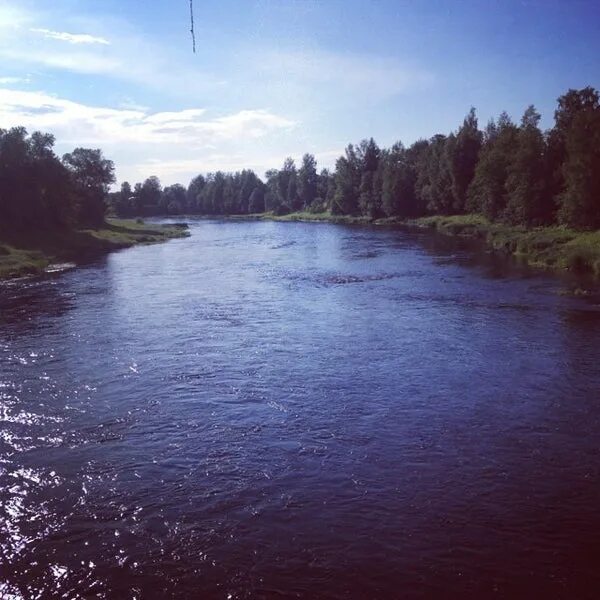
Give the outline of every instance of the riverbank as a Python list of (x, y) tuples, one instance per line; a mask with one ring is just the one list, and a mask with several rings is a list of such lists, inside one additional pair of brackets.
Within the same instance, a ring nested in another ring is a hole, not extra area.
[(188, 236), (187, 227), (182, 225), (172, 225), (148, 224), (132, 220), (109, 219), (102, 228), (51, 232), (38, 232), (25, 235), (17, 235), (11, 232), (0, 232), (0, 279), (4, 279), (43, 272), (55, 264), (69, 262), (75, 263), (116, 250), (142, 244), (158, 243), (174, 238)]
[(406, 220), (401, 220), (393, 217), (377, 219), (322, 213), (297, 212), (279, 216), (271, 213), (247, 215), (240, 218), (260, 219), (280, 221), (302, 221), (325, 222), (348, 224), (367, 224), (385, 226), (406, 226), (434, 230), (442, 234), (482, 240), (494, 250), (512, 255), (532, 267), (556, 270), (566, 270), (592, 274), (596, 277), (600, 277), (600, 231), (577, 231), (557, 226), (528, 229), (492, 222), (480, 215), (475, 214), (446, 216), (432, 216)]
[(421, 228), (436, 230), (442, 234), (480, 239), (493, 249), (513, 255), (533, 267), (557, 270), (568, 270), (576, 272), (592, 274), (596, 277), (600, 277), (600, 231), (578, 231), (556, 226), (529, 229), (494, 223), (479, 215), (456, 215), (454, 216), (432, 216), (408, 221), (407, 224)]

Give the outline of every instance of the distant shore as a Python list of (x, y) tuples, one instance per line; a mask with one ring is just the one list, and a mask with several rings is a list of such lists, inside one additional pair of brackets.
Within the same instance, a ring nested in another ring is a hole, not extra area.
[(515, 256), (532, 267), (558, 271), (563, 270), (590, 274), (600, 279), (600, 230), (590, 231), (577, 231), (558, 226), (541, 227), (529, 229), (523, 227), (506, 225), (492, 222), (479, 214), (471, 214), (448, 216), (431, 216), (414, 219), (382, 218), (376, 219), (360, 216), (334, 215), (327, 213), (296, 212), (284, 215), (277, 215), (270, 213), (228, 216), (227, 219), (315, 222), (324, 222), (344, 224), (364, 224), (384, 226), (405, 226), (436, 231), (445, 235), (482, 240), (493, 250)]
[(0, 279), (6, 279), (41, 273), (54, 270), (58, 264), (75, 263), (116, 250), (142, 244), (151, 244), (189, 235), (186, 226), (182, 224), (172, 225), (147, 224), (140, 220), (108, 219), (102, 227), (95, 229), (84, 229), (33, 233), (26, 235), (18, 235), (12, 232), (0, 232)]

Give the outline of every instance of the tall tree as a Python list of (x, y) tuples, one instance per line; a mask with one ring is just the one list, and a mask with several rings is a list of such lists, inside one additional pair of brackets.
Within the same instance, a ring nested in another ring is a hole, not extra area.
[(478, 128), (478, 121), (476, 115), (475, 108), (471, 108), (462, 125), (459, 129), (453, 142), (447, 149), (449, 165), (452, 195), (453, 199), (452, 208), (454, 212), (463, 212), (465, 208), (468, 187), (473, 179), (480, 149), (482, 142), (482, 135)]
[(188, 186), (186, 194), (186, 201), (188, 209), (192, 212), (197, 212), (202, 213), (203, 209), (200, 195), (206, 184), (206, 180), (204, 176), (200, 174), (193, 178)]
[(361, 174), (360, 163), (353, 145), (351, 143), (346, 149), (345, 156), (341, 157), (336, 161), (335, 180), (335, 193), (333, 198), (331, 210), (333, 214), (354, 214), (358, 212), (358, 190), (360, 183)]
[(379, 166), (381, 151), (372, 137), (368, 140), (362, 140), (358, 148), (358, 157), (360, 164), (360, 183), (358, 191), (359, 195), (359, 206), (361, 214), (368, 216), (372, 218), (377, 216), (380, 209), (381, 187), (381, 178), (376, 176)]
[(600, 109), (596, 103), (580, 110), (571, 122), (566, 137), (566, 159), (562, 169), (565, 183), (564, 191), (560, 197), (560, 207), (559, 216), (562, 223), (579, 229), (594, 228), (600, 228)]
[(185, 212), (186, 208), (186, 188), (180, 184), (173, 184), (175, 185), (168, 186), (164, 188), (160, 201), (161, 213), (174, 214), (181, 214)]
[(86, 225), (97, 226), (103, 223), (106, 210), (106, 200), (110, 185), (115, 181), (113, 162), (104, 158), (101, 149), (76, 148), (73, 152), (63, 155), (63, 162), (70, 172), (78, 203), (78, 221)]
[(563, 166), (567, 159), (567, 138), (576, 118), (579, 113), (589, 110), (594, 110), (598, 108), (600, 100), (598, 91), (589, 86), (578, 90), (570, 89), (563, 95), (558, 98), (558, 106), (554, 114), (555, 126), (548, 132), (547, 141), (546, 168), (546, 175), (551, 195), (554, 197), (556, 204), (561, 204), (563, 199), (562, 194), (565, 188), (565, 180)]
[(317, 164), (314, 155), (306, 153), (302, 159), (302, 164), (298, 172), (298, 178), (297, 192), (302, 204), (302, 208), (306, 208), (310, 206), (317, 196), (318, 175), (317, 174)]
[(504, 218), (511, 223), (529, 226), (543, 224), (549, 221), (552, 213), (550, 200), (546, 198), (545, 169), (544, 159), (545, 143), (543, 135), (539, 128), (540, 115), (532, 104), (526, 110), (522, 118), (520, 127), (515, 139), (515, 146), (508, 165), (505, 185), (507, 205), (504, 212)]
[(439, 134), (431, 138), (421, 161), (416, 186), (416, 192), (419, 202), (423, 204), (428, 212), (443, 214), (451, 214), (453, 210), (453, 198), (451, 188), (451, 178), (449, 166), (447, 147), (454, 144), (454, 136), (446, 136)]
[(487, 125), (484, 136), (484, 141), (473, 180), (468, 189), (467, 209), (474, 212), (480, 212), (493, 221), (504, 216), (507, 200), (506, 182), (513, 155), (517, 147), (518, 128), (514, 124), (507, 113), (503, 112), (497, 122), (491, 121)]

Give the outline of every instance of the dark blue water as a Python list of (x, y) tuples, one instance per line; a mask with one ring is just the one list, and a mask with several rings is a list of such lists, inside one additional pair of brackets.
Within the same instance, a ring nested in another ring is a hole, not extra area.
[(191, 238), (119, 252), (86, 267), (40, 279), (3, 284), (0, 294), (0, 598), (437, 598), (597, 598), (600, 582), (600, 307), (594, 297), (574, 298), (562, 294), (570, 282), (517, 269), (501, 259), (443, 240), (410, 232), (296, 223), (201, 221), (191, 225)]

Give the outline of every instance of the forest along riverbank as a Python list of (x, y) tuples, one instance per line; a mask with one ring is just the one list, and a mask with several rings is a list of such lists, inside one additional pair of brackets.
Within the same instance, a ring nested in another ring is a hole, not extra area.
[(430, 229), (446, 235), (477, 239), (485, 242), (491, 249), (512, 255), (530, 267), (561, 271), (567, 270), (581, 274), (591, 275), (596, 279), (600, 278), (600, 230), (578, 231), (560, 226), (553, 226), (530, 228), (519, 226), (512, 226), (490, 221), (482, 215), (476, 214), (453, 215), (449, 216), (437, 215), (411, 219), (400, 219), (395, 217), (374, 219), (364, 216), (335, 215), (328, 212), (314, 213), (304, 211), (280, 215), (265, 213), (250, 215), (236, 215), (224, 217), (230, 219), (253, 219), (282, 221), (323, 222), (345, 224), (391, 226), (407, 226), (422, 229)]
[(147, 224), (142, 221), (108, 219), (101, 228), (55, 231), (40, 231), (24, 235), (6, 231), (0, 231), (0, 279), (5, 279), (43, 272), (53, 265), (68, 262), (76, 263), (115, 250), (130, 247), (135, 245), (156, 243), (189, 235), (186, 224)]

